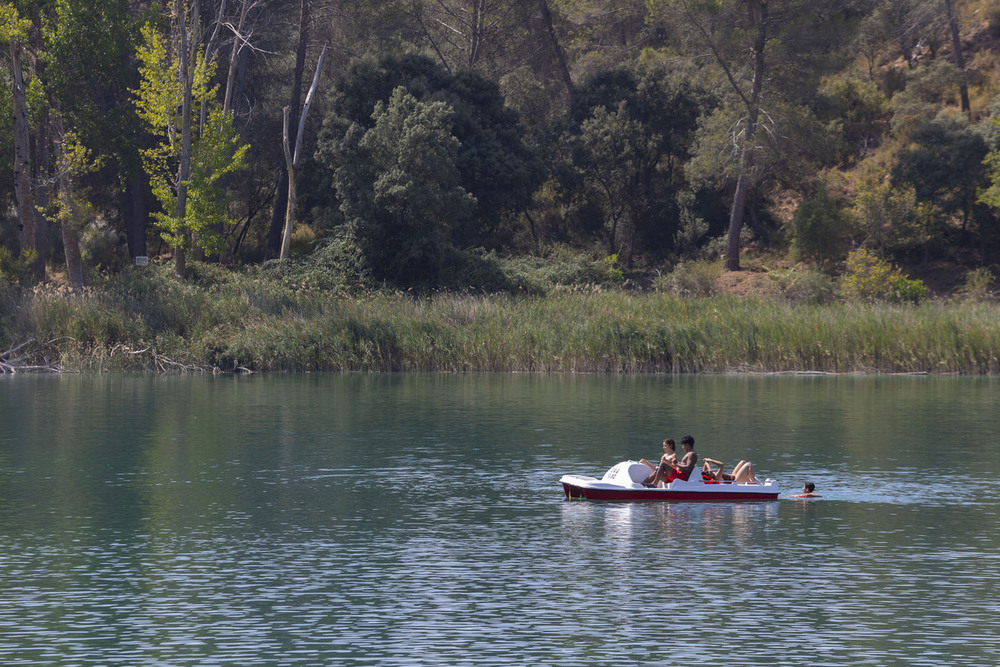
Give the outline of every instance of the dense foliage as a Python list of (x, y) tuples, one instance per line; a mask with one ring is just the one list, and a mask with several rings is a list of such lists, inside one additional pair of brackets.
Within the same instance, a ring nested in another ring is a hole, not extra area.
[[(370, 3), (350, 0), (137, 3), (130, 0), (1, 0), (2, 73), (0, 77), (0, 165), (0, 245), (4, 250), (3, 280), (29, 284), (66, 269), (74, 286), (98, 271), (118, 271), (140, 256), (175, 256), (182, 276), (184, 250), (209, 253), (228, 266), (254, 265), (275, 256), (286, 212), (288, 174), (282, 144), (283, 108), (306, 123), (294, 221), (293, 260), (330, 283), (518, 290), (517, 278), (496, 268), (497, 259), (608, 258), (631, 284), (649, 286), (681, 265), (724, 257), (726, 269), (740, 268), (740, 256), (834, 275), (850, 273), (849, 253), (860, 248), (942, 290), (959, 286), (970, 269), (993, 273), (1000, 262), (1000, 9), (985, 0), (943, 3), (932, 0), (768, 1), (592, 0), (419, 0)], [(332, 47), (308, 116), (301, 105), (322, 45)], [(58, 167), (65, 144), (88, 160), (71, 172)], [(951, 17), (960, 28), (956, 41), (949, 30)], [(85, 271), (71, 269), (78, 256)]]

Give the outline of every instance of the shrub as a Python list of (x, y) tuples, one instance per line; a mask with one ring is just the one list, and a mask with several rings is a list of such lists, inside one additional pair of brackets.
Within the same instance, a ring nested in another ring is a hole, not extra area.
[(777, 285), (783, 297), (794, 303), (804, 303), (817, 305), (830, 303), (836, 299), (836, 282), (834, 278), (827, 274), (820, 271), (791, 269), (791, 270), (772, 270), (767, 274)]
[(500, 265), (510, 283), (517, 286), (521, 290), (536, 293), (543, 293), (556, 287), (604, 285), (608, 286), (622, 283), (623, 275), (617, 261), (617, 255), (612, 255), (602, 260), (595, 260), (574, 252), (556, 247), (549, 257), (521, 257), (502, 261)]
[(476, 249), (464, 252), (452, 249), (446, 255), (442, 277), (443, 287), (456, 291), (472, 290), (486, 292), (514, 291), (516, 287), (503, 270), (502, 263), (495, 252)]
[(722, 266), (720, 261), (699, 260), (683, 263), (668, 274), (659, 278), (655, 282), (655, 288), (684, 296), (708, 296), (716, 293), (716, 283), (721, 274)]
[(100, 269), (120, 270), (129, 265), (129, 255), (124, 240), (108, 223), (102, 219), (90, 224), (84, 228), (80, 243), (86, 266)]
[(844, 296), (849, 299), (864, 301), (881, 301), (918, 303), (926, 299), (926, 288), (922, 281), (910, 279), (902, 275), (901, 270), (862, 247), (849, 254), (847, 261), (847, 273), (843, 277), (841, 285)]
[(963, 300), (978, 302), (992, 300), (995, 296), (992, 288), (995, 282), (994, 277), (991, 271), (985, 267), (978, 267), (967, 272), (965, 278), (964, 284), (958, 289), (958, 294)]
[(601, 263), (603, 270), (602, 283), (621, 284), (624, 280), (624, 274), (618, 259), (617, 252), (603, 259)]
[(278, 283), (297, 289), (339, 292), (351, 287), (367, 285), (371, 286), (374, 282), (369, 265), (350, 233), (342, 230), (333, 234), (310, 254), (304, 257), (285, 260), (272, 260), (255, 269), (248, 270), (248, 278)]
[(17, 256), (5, 247), (0, 246), (0, 284), (26, 284), (31, 282), (31, 277), (32, 265), (35, 259), (35, 250), (25, 250), (20, 256)]
[(897, 303), (911, 303), (918, 304), (925, 300), (927, 296), (927, 288), (921, 280), (915, 279), (911, 279), (901, 276), (897, 280), (891, 293), (889, 300)]

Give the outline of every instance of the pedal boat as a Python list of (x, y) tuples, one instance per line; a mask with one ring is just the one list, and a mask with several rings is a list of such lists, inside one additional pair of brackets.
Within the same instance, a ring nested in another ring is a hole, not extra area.
[(631, 502), (638, 501), (739, 502), (776, 500), (779, 494), (778, 482), (768, 478), (764, 482), (746, 483), (705, 481), (696, 467), (688, 480), (675, 480), (665, 484), (661, 482), (657, 488), (646, 487), (641, 482), (650, 475), (651, 469), (642, 463), (630, 460), (616, 464), (599, 479), (589, 476), (568, 474), (561, 477), (560, 481), (567, 499), (578, 499)]

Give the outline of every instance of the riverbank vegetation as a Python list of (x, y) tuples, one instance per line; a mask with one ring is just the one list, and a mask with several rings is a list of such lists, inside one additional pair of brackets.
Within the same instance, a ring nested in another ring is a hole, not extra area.
[(995, 372), (988, 317), (1000, 260), (1000, 9), (988, 0), (716, 0), (385, 0), (272, 0), (137, 2), (133, 0), (0, 0), (0, 167), (0, 347), (0, 363), (12, 368), (146, 369), (754, 370)]
[[(241, 275), (208, 264), (193, 264), (189, 281), (176, 281), (168, 264), (128, 270), (95, 287), (70, 293), (66, 288), (6, 289), (2, 311), (9, 313), (0, 327), (3, 339), (28, 341), (14, 354), (22, 367), (51, 367), (94, 372), (127, 371), (272, 371), (661, 372), (1000, 373), (1000, 321), (996, 304), (967, 295), (949, 300), (845, 300), (836, 294), (844, 287), (823, 282), (820, 299), (804, 295), (787, 271), (760, 274), (753, 295), (741, 296), (717, 291), (709, 275), (721, 276), (721, 262), (693, 267), (683, 275), (668, 276), (656, 287), (641, 291), (622, 288), (614, 271), (598, 264), (586, 268), (603, 283), (559, 284), (552, 277), (567, 274), (551, 270), (520, 274), (524, 289), (486, 294), (447, 292), (420, 295), (396, 290), (341, 291), (303, 287), (303, 277), (276, 263)], [(15, 369), (9, 356), (0, 360)]]

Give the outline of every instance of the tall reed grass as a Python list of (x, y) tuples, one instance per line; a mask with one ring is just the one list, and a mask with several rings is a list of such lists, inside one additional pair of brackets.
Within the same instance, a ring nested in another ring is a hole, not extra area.
[(309, 292), (277, 282), (245, 277), (206, 280), (201, 284), (180, 283), (162, 275), (137, 272), (82, 294), (38, 291), (6, 296), (0, 330), (6, 343), (32, 338), (50, 342), (65, 368), (90, 371), (208, 370), (311, 371), (594, 372), (599, 373), (675, 372), (782, 372), (887, 373), (910, 372), (1000, 374), (1000, 308), (994, 303), (925, 303), (921, 305), (854, 304), (795, 305), (776, 299), (752, 300), (726, 296), (695, 298), (659, 293), (634, 294), (618, 290), (566, 289), (543, 296), (441, 294), (419, 298), (405, 293), (378, 291), (364, 294)]

